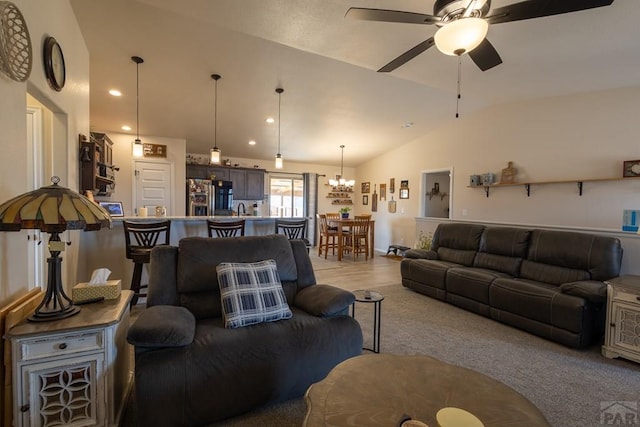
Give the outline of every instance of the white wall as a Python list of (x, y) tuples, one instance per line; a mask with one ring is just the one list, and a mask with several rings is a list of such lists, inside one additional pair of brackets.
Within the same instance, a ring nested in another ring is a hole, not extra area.
[[(136, 136), (128, 134), (105, 132), (113, 144), (113, 164), (121, 169), (115, 173), (116, 179), (116, 187), (109, 198), (97, 197), (96, 200), (106, 200), (121, 201), (123, 205), (125, 216), (134, 215), (133, 210), (134, 205), (133, 194), (133, 167), (134, 159), (132, 155), (132, 143)], [(174, 207), (170, 214), (181, 216), (185, 214), (185, 198), (186, 166), (185, 162), (186, 150), (186, 139), (167, 138), (141, 135), (140, 139), (145, 143), (167, 145), (167, 158), (141, 158), (135, 160), (165, 161), (174, 165), (174, 185), (172, 199)]]
[[(33, 64), (30, 78), (24, 83), (15, 82), (5, 77), (0, 77), (0, 147), (2, 151), (0, 158), (0, 203), (29, 190), (27, 183), (26, 106), (27, 91), (54, 113), (51, 132), (56, 153), (52, 171), (61, 178), (61, 185), (77, 190), (78, 179), (76, 166), (78, 157), (77, 140), (78, 133), (87, 133), (89, 128), (89, 55), (72, 10), (67, 0), (13, 0), (21, 11), (28, 25), (33, 49)], [(28, 268), (26, 264), (27, 252), (26, 231), (0, 234), (0, 306), (24, 293), (28, 287), (26, 281)], [(62, 92), (54, 92), (46, 83), (42, 61), (43, 40), (49, 35), (54, 36), (63, 48), (67, 70), (66, 84)], [(74, 267), (77, 256), (77, 237), (79, 232), (72, 232), (71, 236), (74, 243), (65, 251), (63, 265), (63, 280), (68, 288), (75, 283)]]
[(408, 242), (411, 247), (415, 239), (415, 216), (419, 216), (419, 196), (413, 189), (418, 185), (421, 171), (453, 167), (452, 214), (453, 219), (509, 223), (574, 227), (592, 229), (621, 230), (622, 209), (640, 209), (640, 180), (633, 179), (585, 184), (583, 196), (579, 196), (575, 183), (532, 186), (530, 198), (521, 186), (494, 188), (487, 199), (482, 189), (467, 188), (470, 175), (492, 172), (498, 176), (510, 160), (518, 170), (516, 181), (544, 181), (622, 177), (622, 161), (640, 158), (640, 147), (638, 143), (640, 103), (640, 87), (614, 90), (550, 98), (492, 107), (474, 115), (451, 120), (427, 135), (358, 167), (357, 181), (388, 182), (390, 177), (395, 177), (397, 187), (400, 179), (408, 179), (412, 191), (410, 200), (398, 200), (398, 213), (392, 214), (379, 210), (377, 214), (376, 241), (381, 250), (391, 243)]

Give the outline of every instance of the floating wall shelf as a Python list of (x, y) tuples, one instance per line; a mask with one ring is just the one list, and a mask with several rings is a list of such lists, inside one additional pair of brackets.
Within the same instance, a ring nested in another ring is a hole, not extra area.
[(583, 193), (583, 184), (589, 182), (596, 182), (619, 181), (640, 178), (640, 177), (628, 177), (626, 178), (613, 178), (591, 179), (576, 179), (570, 180), (550, 181), (528, 182), (522, 182), (503, 184), (498, 183), (490, 185), (471, 186), (467, 186), (467, 188), (483, 188), (486, 194), (489, 198), (490, 188), (503, 187), (524, 186), (528, 198), (530, 195), (530, 189), (531, 185), (540, 185), (576, 183), (581, 197)]

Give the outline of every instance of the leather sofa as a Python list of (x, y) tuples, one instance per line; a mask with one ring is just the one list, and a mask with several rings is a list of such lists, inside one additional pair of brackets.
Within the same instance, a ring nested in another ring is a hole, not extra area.
[(509, 227), (491, 227), (478, 224), (458, 223), (443, 223), (436, 228), (430, 250), (414, 249), (407, 251), (401, 263), (402, 284), (411, 289), (570, 347), (581, 348), (590, 346), (603, 336), (606, 304), (606, 280), (619, 275), (623, 251), (619, 239), (583, 233)]
[[(302, 396), (311, 384), (324, 378), (335, 365), (362, 352), (362, 334), (359, 324), (347, 312), (354, 299), (353, 293), (332, 286), (317, 284), (305, 243), (301, 240), (289, 240), (283, 235), (271, 235), (230, 238), (212, 238), (192, 237), (181, 239), (178, 246), (156, 246), (151, 253), (147, 306), (128, 331), (128, 341), (135, 346), (135, 384), (137, 426), (200, 426), (243, 413), (263, 405)], [(251, 263), (274, 258), (292, 318), (231, 329), (225, 328), (216, 266), (223, 262)]]

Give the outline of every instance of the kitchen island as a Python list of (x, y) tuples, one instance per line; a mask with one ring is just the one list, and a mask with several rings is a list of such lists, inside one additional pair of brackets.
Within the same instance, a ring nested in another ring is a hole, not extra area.
[[(133, 272), (134, 262), (125, 258), (125, 239), (122, 221), (127, 220), (145, 222), (153, 222), (171, 219), (170, 245), (177, 245), (180, 239), (193, 236), (208, 237), (206, 219), (225, 220), (232, 220), (245, 219), (245, 236), (274, 234), (275, 230), (275, 220), (281, 217), (255, 216), (213, 216), (209, 217), (199, 216), (173, 216), (157, 217), (153, 216), (143, 217), (128, 217), (112, 218), (113, 222), (112, 228), (89, 233), (80, 233), (80, 249), (78, 254), (77, 271), (77, 282), (84, 282), (89, 281), (92, 272), (99, 268), (108, 268), (111, 272), (110, 279), (121, 279), (123, 289), (129, 289)], [(146, 266), (143, 272), (142, 284), (146, 284), (148, 280), (148, 274)], [(313, 234), (311, 227), (307, 233)]]

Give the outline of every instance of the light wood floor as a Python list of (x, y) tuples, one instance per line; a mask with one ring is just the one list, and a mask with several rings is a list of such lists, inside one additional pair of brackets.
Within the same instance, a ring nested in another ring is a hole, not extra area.
[(388, 285), (401, 283), (400, 266), (399, 258), (386, 257), (378, 254), (364, 262), (364, 256), (361, 255), (357, 261), (353, 261), (351, 257), (346, 257), (341, 261), (337, 261), (337, 256), (333, 256), (329, 254), (326, 260), (322, 257), (318, 257), (317, 252), (317, 248), (312, 248), (310, 255), (314, 269), (317, 283), (322, 284), (328, 284), (352, 291), (362, 289), (370, 289)]

